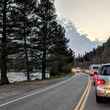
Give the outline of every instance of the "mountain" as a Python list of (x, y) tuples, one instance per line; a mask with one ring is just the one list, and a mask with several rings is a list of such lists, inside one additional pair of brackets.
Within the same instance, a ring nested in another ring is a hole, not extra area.
[(81, 35), (77, 30), (75, 26), (71, 21), (67, 20), (64, 18), (59, 17), (58, 20), (59, 23), (63, 26), (64, 26), (64, 27), (66, 31), (65, 35), (70, 41), (68, 45), (75, 53), (76, 56), (80, 55), (79, 54), (83, 55), (86, 53), (84, 52), (89, 52), (90, 51), (94, 48), (96, 48), (98, 44), (95, 42), (93, 42), (89, 39), (88, 39), (86, 35)]

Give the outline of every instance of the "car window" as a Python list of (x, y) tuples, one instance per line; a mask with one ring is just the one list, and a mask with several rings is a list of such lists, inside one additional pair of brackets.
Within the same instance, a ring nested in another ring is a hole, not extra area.
[(100, 76), (102, 69), (101, 65), (98, 69), (98, 73)]
[(102, 67), (102, 75), (110, 75), (110, 65), (108, 66), (106, 66)]
[(93, 69), (97, 70), (99, 67), (93, 67)]

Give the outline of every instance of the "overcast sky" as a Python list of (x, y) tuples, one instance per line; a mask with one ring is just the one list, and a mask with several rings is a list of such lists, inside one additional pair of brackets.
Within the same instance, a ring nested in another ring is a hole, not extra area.
[(96, 38), (102, 41), (105, 41), (108, 37), (109, 35), (110, 37), (110, 0), (55, 0), (55, 4), (57, 9), (57, 12), (71, 20), (76, 26), (81, 33), (85, 33), (89, 35), (87, 36), (92, 40), (96, 39)]

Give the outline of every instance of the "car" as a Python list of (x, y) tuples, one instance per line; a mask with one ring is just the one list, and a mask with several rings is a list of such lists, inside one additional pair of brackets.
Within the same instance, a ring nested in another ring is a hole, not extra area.
[(100, 68), (99, 67), (99, 72), (98, 70), (97, 76), (95, 80), (95, 87), (96, 99), (97, 104), (98, 103), (102, 102), (102, 99), (106, 98), (110, 98), (110, 64), (102, 64)]
[(100, 66), (100, 64), (92, 64), (92, 66), (91, 64), (89, 68), (90, 74), (90, 76), (94, 76), (94, 74), (96, 71), (97, 73)]
[(76, 73), (80, 73), (81, 72), (81, 68), (80, 67), (76, 67)]
[(98, 69), (99, 71), (100, 64), (94, 64), (90, 65), (89, 69), (91, 78), (93, 82), (93, 85), (95, 85), (95, 78), (96, 80)]

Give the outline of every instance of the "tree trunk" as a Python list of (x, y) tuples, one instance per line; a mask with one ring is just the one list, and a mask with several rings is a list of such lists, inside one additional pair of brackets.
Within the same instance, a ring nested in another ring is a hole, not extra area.
[(46, 79), (45, 78), (46, 70), (46, 47), (43, 47), (43, 51), (42, 62), (42, 80)]
[(9, 84), (9, 82), (7, 76), (7, 43), (6, 30), (6, 7), (7, 5), (6, 0), (4, 0), (4, 4), (2, 5), (4, 5), (3, 12), (3, 30), (1, 44), (1, 84)]
[[(27, 80), (30, 81), (30, 77), (29, 64), (28, 54), (27, 49), (27, 47), (26, 36), (24, 32), (24, 47), (25, 55), (26, 67), (27, 76)], [(25, 28), (24, 31), (25, 33)]]
[(43, 47), (42, 52), (43, 50), (42, 61), (42, 80), (45, 80), (46, 70), (46, 65), (47, 61), (46, 58), (46, 54), (47, 48), (45, 47), (47, 47), (46, 43), (47, 35), (46, 27), (47, 29), (47, 23), (45, 23), (45, 25), (43, 29), (43, 38), (42, 45), (43, 43), (42, 49)]
[(27, 22), (25, 18), (26, 17), (27, 17), (25, 13), (26, 11), (26, 4), (24, 2), (24, 9), (23, 13), (24, 17), (24, 22), (23, 20), (24, 24), (24, 36), (23, 34), (24, 40), (24, 50), (25, 56), (26, 66), (25, 64), (26, 68), (27, 76), (27, 80), (30, 81), (31, 80), (30, 77), (29, 62), (29, 60), (27, 46), (27, 36), (26, 38), (27, 34), (27, 30), (26, 32), (27, 24)]

